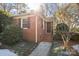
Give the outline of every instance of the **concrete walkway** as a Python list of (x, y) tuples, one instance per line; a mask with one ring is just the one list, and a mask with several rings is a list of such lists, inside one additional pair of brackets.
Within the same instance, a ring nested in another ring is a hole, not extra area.
[(0, 49), (0, 56), (18, 56), (16, 54), (7, 49)]
[(79, 44), (75, 45), (71, 46), (79, 53)]
[(52, 45), (52, 43), (50, 42), (40, 42), (39, 44), (35, 49), (29, 56), (47, 56), (49, 52)]

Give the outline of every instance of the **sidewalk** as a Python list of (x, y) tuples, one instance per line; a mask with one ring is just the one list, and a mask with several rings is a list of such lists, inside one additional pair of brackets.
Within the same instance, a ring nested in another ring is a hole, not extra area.
[(29, 56), (47, 56), (49, 52), (52, 45), (52, 43), (50, 42), (40, 42), (39, 44), (35, 49)]
[(16, 54), (7, 49), (0, 49), (0, 56), (18, 56)]

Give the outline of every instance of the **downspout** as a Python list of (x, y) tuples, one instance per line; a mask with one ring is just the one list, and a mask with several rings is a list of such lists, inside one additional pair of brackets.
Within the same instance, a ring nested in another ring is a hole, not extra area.
[(35, 27), (36, 30), (35, 31), (35, 34), (36, 32), (35, 39), (36, 44), (38, 42), (37, 37), (37, 17), (36, 15), (36, 19), (35, 22), (36, 20)]

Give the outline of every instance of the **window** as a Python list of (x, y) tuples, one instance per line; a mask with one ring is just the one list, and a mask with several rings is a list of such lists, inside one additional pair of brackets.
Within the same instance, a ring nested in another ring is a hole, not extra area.
[(47, 32), (50, 33), (51, 31), (51, 23), (49, 22), (47, 22)]
[(19, 18), (18, 23), (19, 21), (18, 26), (19, 27), (21, 27), (21, 18)]
[(26, 29), (30, 28), (30, 20), (28, 19), (21, 19), (21, 28)]

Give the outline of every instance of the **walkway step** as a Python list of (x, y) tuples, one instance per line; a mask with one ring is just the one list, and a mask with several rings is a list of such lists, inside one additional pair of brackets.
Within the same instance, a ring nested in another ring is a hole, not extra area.
[(35, 49), (29, 56), (47, 56), (49, 52), (52, 45), (52, 43), (50, 42), (40, 42), (39, 44)]

